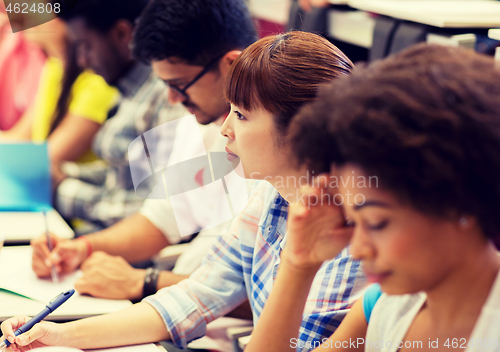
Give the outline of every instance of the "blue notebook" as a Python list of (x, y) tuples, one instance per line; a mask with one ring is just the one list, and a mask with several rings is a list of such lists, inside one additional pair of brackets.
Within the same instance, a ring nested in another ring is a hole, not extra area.
[(19, 143), (13, 144), (0, 144), (0, 211), (40, 211), (52, 209), (51, 202), (51, 186), (50, 167), (47, 144)]

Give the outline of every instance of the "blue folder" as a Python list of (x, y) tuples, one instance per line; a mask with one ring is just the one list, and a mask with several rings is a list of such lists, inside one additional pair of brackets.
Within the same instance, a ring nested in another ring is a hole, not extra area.
[(51, 186), (50, 167), (47, 144), (19, 143), (13, 144), (0, 144), (0, 211), (40, 211), (52, 209), (51, 202)]

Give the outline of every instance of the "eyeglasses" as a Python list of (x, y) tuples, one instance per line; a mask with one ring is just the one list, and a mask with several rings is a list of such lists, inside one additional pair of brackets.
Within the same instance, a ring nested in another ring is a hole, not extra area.
[(203, 70), (192, 80), (188, 83), (182, 89), (174, 85), (167, 83), (166, 83), (169, 87), (171, 89), (177, 93), (177, 94), (181, 95), (184, 100), (189, 100), (189, 98), (187, 94), (186, 95), (186, 90), (189, 88), (208, 72), (209, 72), (214, 65), (225, 55), (223, 54), (218, 56), (213, 60), (207, 64)]

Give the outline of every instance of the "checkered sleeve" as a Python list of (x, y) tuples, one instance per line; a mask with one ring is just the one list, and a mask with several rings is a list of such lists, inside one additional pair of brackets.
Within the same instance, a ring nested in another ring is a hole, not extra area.
[(155, 295), (148, 297), (143, 300), (152, 305), (161, 316), (171, 336), (172, 341), (177, 347), (185, 348), (189, 342), (205, 335), (207, 324), (215, 319), (228, 313), (247, 299), (243, 274), (242, 263), (237, 235), (238, 216), (233, 221), (230, 230), (220, 237), (212, 247), (199, 268), (187, 279), (182, 281), (176, 285), (162, 289)]
[(366, 287), (366, 280), (360, 267), (360, 262), (352, 259), (348, 252), (348, 248), (346, 248), (334, 259), (324, 263), (318, 272), (313, 282), (306, 304), (299, 332), (298, 338), (296, 342), (297, 351), (309, 351), (319, 346), (323, 339), (327, 338), (334, 332), (341, 322), (356, 300), (360, 298)]
[(70, 178), (74, 178), (96, 185), (104, 185), (109, 168), (107, 166), (101, 159), (96, 161), (87, 163), (66, 162), (61, 165), (61, 170), (66, 176)]

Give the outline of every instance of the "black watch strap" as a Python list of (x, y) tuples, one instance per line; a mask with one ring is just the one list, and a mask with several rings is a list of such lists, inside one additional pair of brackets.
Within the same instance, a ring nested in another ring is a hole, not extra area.
[(157, 291), (157, 284), (159, 276), (160, 271), (158, 269), (150, 267), (146, 271), (146, 275), (144, 280), (143, 293), (143, 298), (155, 294)]

